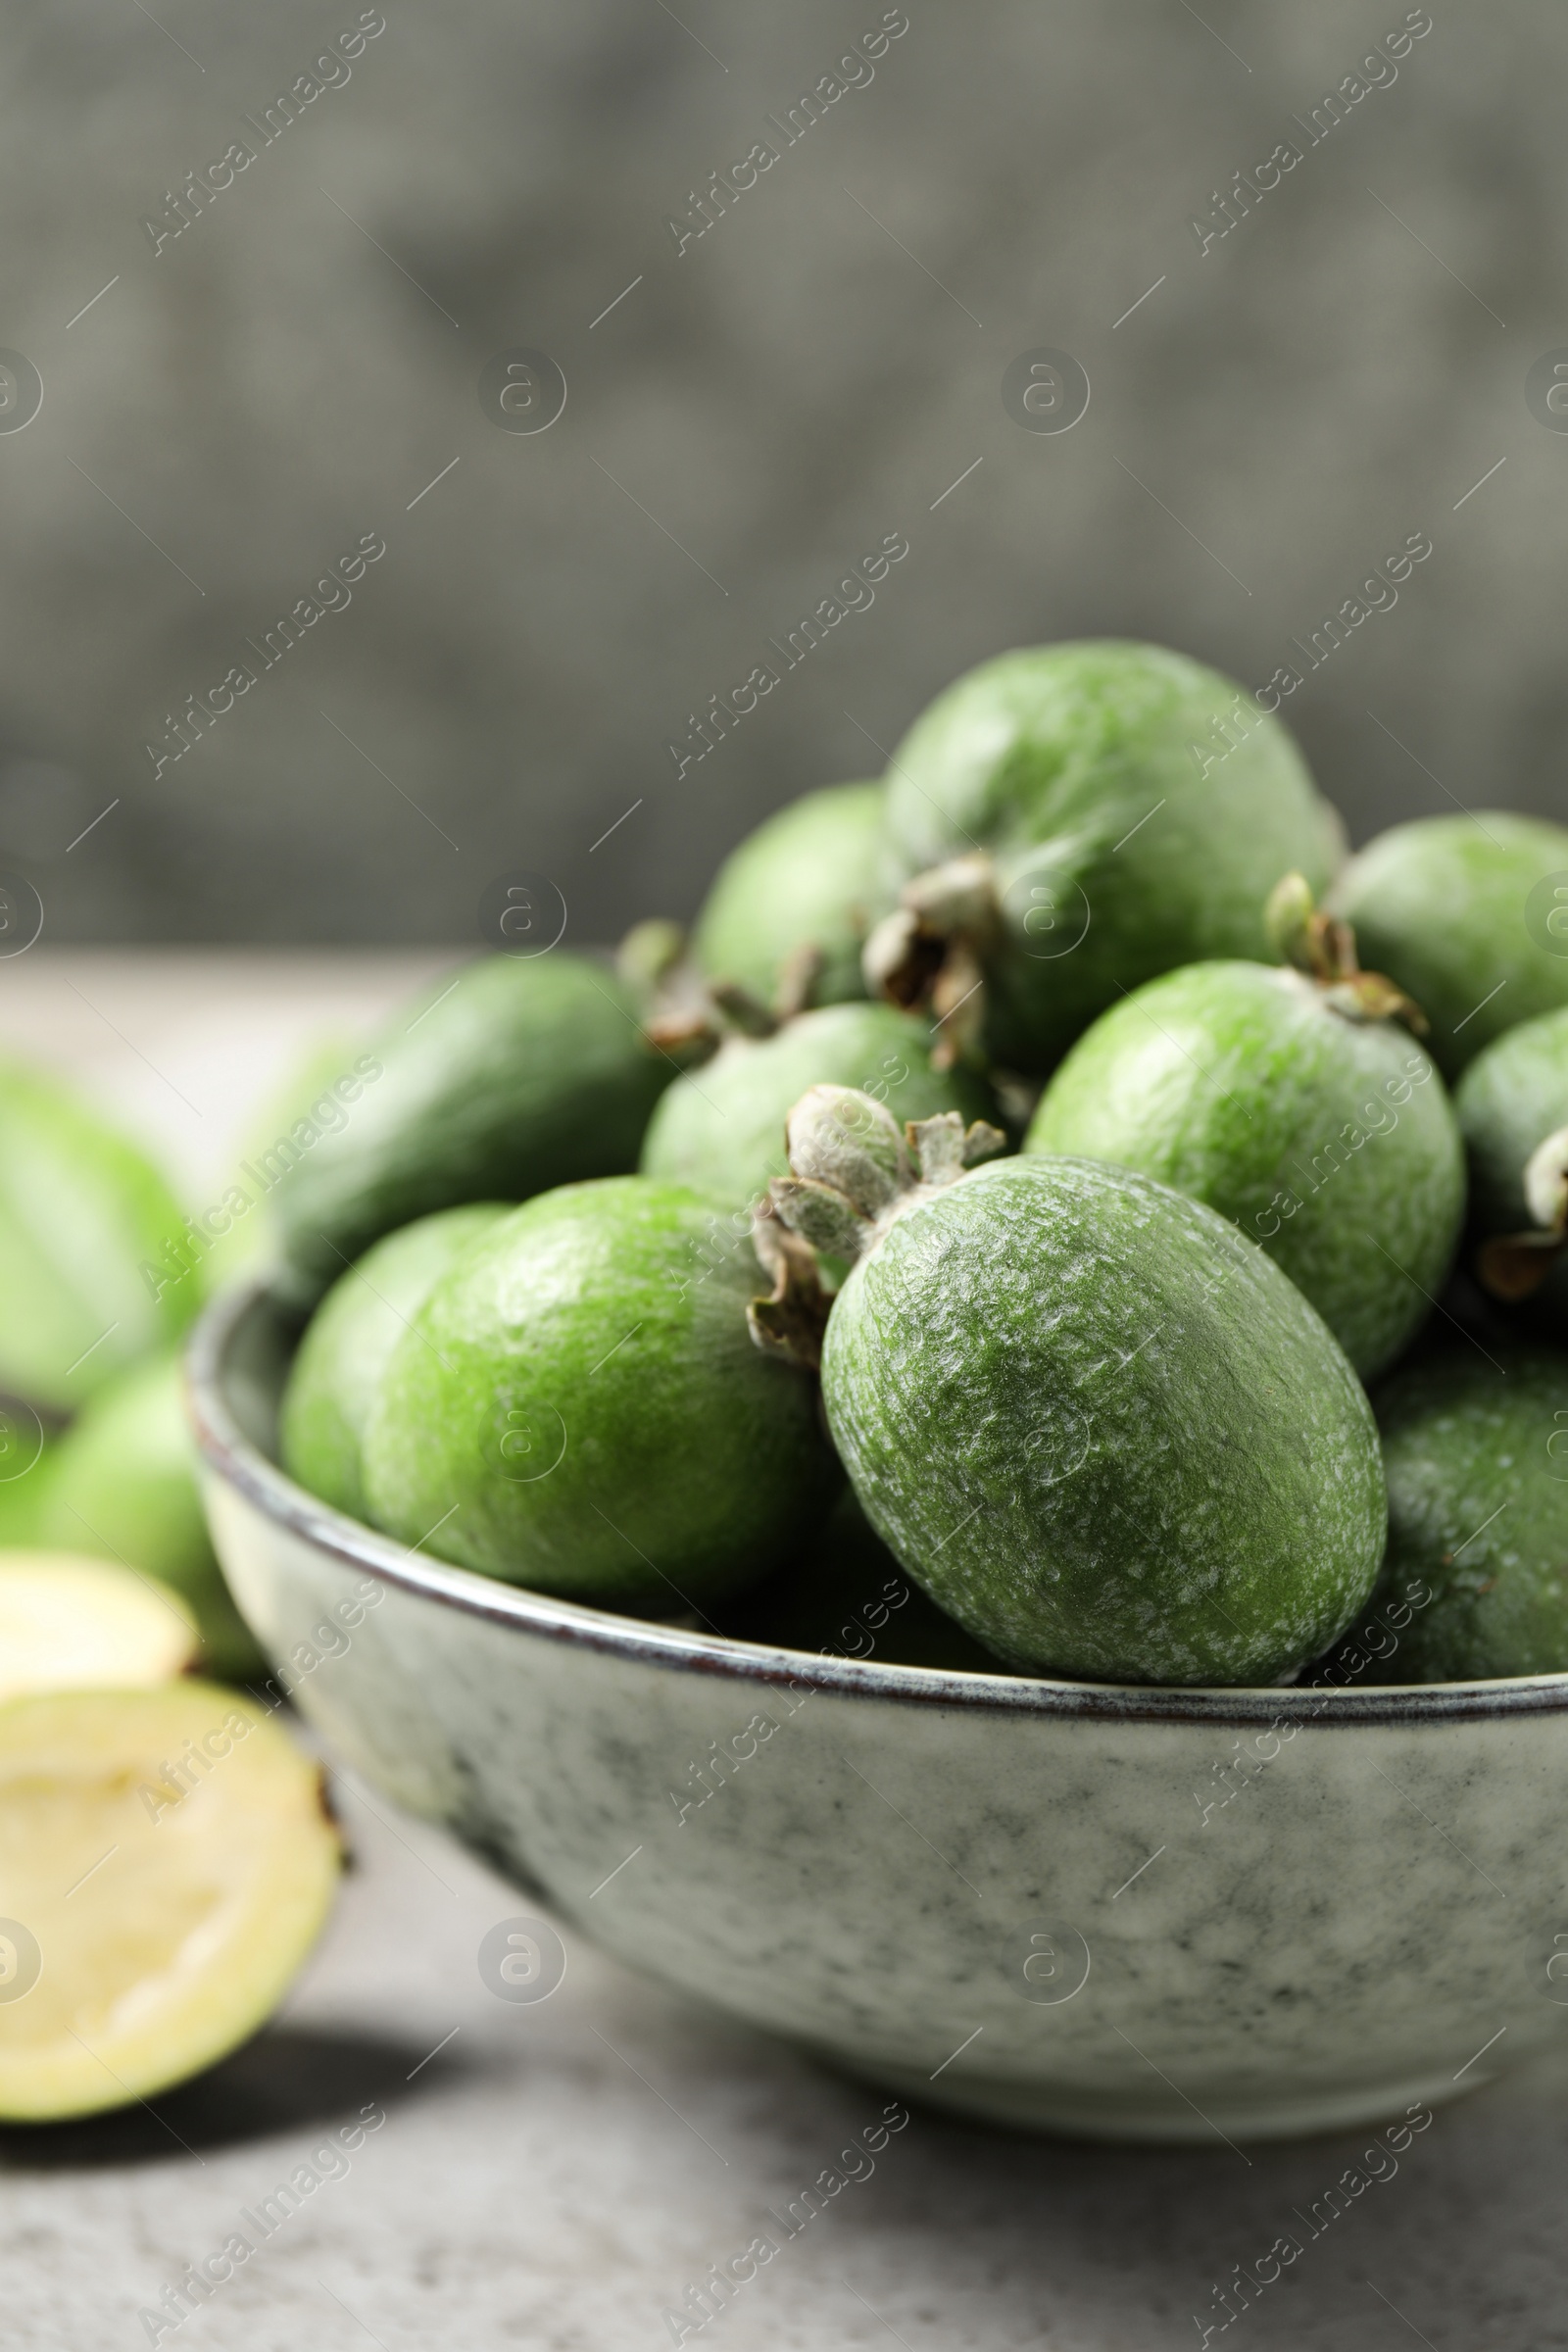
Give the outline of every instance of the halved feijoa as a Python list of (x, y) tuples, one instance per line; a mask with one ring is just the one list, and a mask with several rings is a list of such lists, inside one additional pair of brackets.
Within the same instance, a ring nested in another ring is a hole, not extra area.
[(200, 1642), (195, 1619), (183, 1600), (166, 1586), (111, 1561), (59, 1552), (0, 1550), (0, 1703), (35, 1691), (157, 1686), (183, 1672), (194, 1660)]
[(340, 1838), (323, 1805), (318, 1770), (272, 1719), (229, 1690), (182, 1679), (155, 1689), (41, 1694), (0, 1705), (0, 2119), (36, 2122), (111, 2109), (155, 2095), (196, 2074), (246, 2040), (276, 2009), (328, 1914), (341, 1865)]

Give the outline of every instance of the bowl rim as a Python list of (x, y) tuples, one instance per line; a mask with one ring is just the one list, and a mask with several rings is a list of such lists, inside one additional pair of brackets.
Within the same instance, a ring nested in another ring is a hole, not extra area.
[(1568, 1673), (1461, 1683), (1368, 1687), (1184, 1687), (1079, 1683), (1061, 1679), (922, 1667), (826, 1651), (808, 1652), (614, 1614), (436, 1560), (339, 1513), (297, 1485), (243, 1435), (225, 1389), (232, 1343), (251, 1316), (288, 1312), (266, 1273), (226, 1288), (207, 1304), (187, 1338), (184, 1353), (187, 1412), (208, 1472), (238, 1492), (266, 1518), (312, 1547), (389, 1586), (532, 1636), (660, 1668), (763, 1687), (834, 1691), (892, 1703), (1018, 1716), (1273, 1727), (1323, 1730), (1336, 1724), (1399, 1725), (1568, 1711)]

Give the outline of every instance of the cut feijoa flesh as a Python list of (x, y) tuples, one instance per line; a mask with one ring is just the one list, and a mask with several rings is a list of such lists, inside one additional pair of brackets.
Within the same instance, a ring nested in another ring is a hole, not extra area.
[(39, 1691), (152, 1687), (181, 1674), (193, 1661), (201, 1641), (194, 1618), (183, 1600), (166, 1586), (101, 1559), (45, 1551), (0, 1551), (0, 1703)]
[(340, 1838), (323, 1805), (318, 1769), (261, 1709), (227, 1689), (182, 1680), (157, 1689), (40, 1694), (0, 1705), (0, 2120), (42, 2121), (97, 2112), (152, 2097), (199, 2073), (248, 2038), (275, 2010), (324, 1923), (340, 1872)]

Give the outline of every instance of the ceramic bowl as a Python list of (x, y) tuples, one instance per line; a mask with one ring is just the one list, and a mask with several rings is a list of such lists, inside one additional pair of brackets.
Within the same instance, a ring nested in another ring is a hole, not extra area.
[(1018, 2125), (1143, 2141), (1237, 2140), (1349, 2126), (1458, 2095), (1568, 2035), (1568, 1676), (1409, 1689), (1216, 1690), (1093, 1686), (883, 1663), (889, 1615), (878, 1590), (845, 1594), (844, 1656), (807, 1655), (600, 1613), (435, 1562), (323, 1507), (275, 1467), (275, 1414), (290, 1332), (264, 1290), (218, 1301), (194, 1337), (190, 1383), (213, 1535), (238, 1604), (330, 1747), (399, 1803), (445, 1826), (529, 1894), (622, 1961), (908, 2096)]

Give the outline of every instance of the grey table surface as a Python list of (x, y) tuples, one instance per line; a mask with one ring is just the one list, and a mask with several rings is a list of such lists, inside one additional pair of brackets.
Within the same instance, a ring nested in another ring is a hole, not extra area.
[[(881, 2111), (880, 2095), (601, 1957), (569, 1927), (565, 1980), (546, 2002), (514, 2007), (487, 1991), (475, 1960), (484, 1934), (531, 1905), (447, 1840), (340, 1775), (335, 1789), (356, 1858), (333, 1922), (280, 2018), (206, 2080), (115, 2117), (0, 2136), (0, 2341), (84, 2352), (158, 2343), (227, 2352), (546, 2348), (551, 2352), (650, 2352), (677, 2341), (743, 2352), (808, 2347), (1141, 2352), (1225, 2341), (1263, 2351), (1503, 2351), (1568, 2345), (1563, 2248), (1568, 2059), (1447, 2107), (1389, 2171), (1304, 2244), (1302, 2257), (1223, 2330), (1212, 2288), (1256, 2261), (1356, 2163), (1368, 2133), (1251, 2148), (1116, 2149), (1016, 2136), (922, 2112), (707, 2324), (672, 2318), (712, 2266), (779, 2229), (771, 2220), (837, 2160)], [(220, 1174), (248, 1109), (314, 1031), (353, 1029), (431, 968), (430, 958), (44, 955), (40, 949), (0, 977), (0, 1040), (77, 1072), (163, 1150), (194, 1191)], [(188, 2263), (213, 2253), (333, 2132), (368, 2111), (386, 2118), (351, 2155), (310, 2168), (323, 2176), (226, 2283), (173, 2328), (146, 2318)]]

